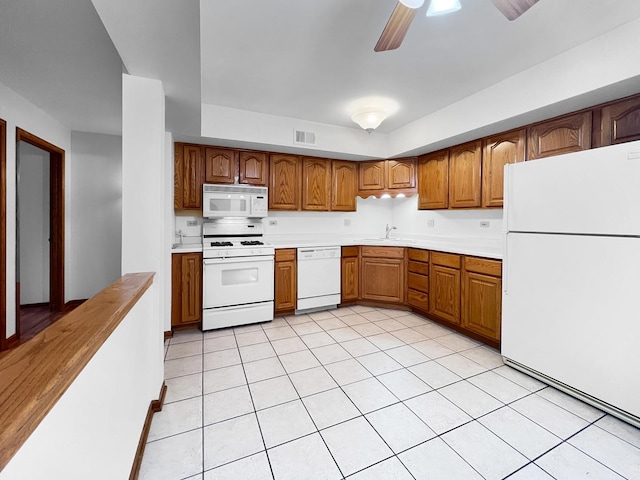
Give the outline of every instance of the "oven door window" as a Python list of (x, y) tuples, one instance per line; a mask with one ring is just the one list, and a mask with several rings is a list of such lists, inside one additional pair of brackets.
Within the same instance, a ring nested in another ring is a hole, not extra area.
[(274, 296), (274, 263), (273, 258), (252, 260), (244, 259), (205, 260), (204, 267), (203, 292), (203, 308), (209, 308), (247, 304), (268, 301), (272, 301)]

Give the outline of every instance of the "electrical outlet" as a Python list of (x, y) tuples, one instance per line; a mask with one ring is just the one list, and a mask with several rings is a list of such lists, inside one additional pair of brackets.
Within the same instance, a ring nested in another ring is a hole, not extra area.
[(480, 223), (480, 227), (483, 228), (489, 228), (490, 226), (490, 222), (488, 221), (481, 221)]
[(198, 221), (196, 220), (188, 220), (187, 223), (187, 227), (197, 227), (198, 225)]
[(346, 227), (350, 227), (351, 225), (351, 219), (344, 219), (344, 226)]
[(269, 220), (268, 222), (269, 226), (277, 226), (277, 220)]
[(435, 225), (435, 220), (433, 219), (428, 219), (427, 221), (427, 225), (429, 228), (433, 228)]

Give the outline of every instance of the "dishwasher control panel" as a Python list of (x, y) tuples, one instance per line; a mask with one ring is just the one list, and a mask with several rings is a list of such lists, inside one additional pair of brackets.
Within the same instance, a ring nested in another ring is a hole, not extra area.
[(305, 248), (297, 248), (297, 256), (298, 260), (310, 259), (331, 258), (339, 258), (341, 255), (341, 247), (309, 247)]

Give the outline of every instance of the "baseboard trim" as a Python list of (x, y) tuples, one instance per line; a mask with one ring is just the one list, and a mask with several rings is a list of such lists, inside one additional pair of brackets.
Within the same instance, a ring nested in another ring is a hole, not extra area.
[(173, 338), (173, 331), (171, 330), (169, 331), (165, 331), (164, 334), (164, 340), (166, 340), (172, 338)]
[(161, 411), (163, 406), (167, 389), (167, 385), (164, 381), (160, 389), (159, 398), (156, 400), (152, 400), (149, 406), (143, 427), (134, 459), (130, 475), (129, 480), (137, 480), (139, 473), (144, 452), (154, 413)]

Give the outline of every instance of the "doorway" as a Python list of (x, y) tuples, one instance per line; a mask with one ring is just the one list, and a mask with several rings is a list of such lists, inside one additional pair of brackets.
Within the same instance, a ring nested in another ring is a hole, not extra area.
[(22, 342), (33, 336), (61, 317), (64, 309), (64, 150), (57, 147), (21, 129), (17, 129), (16, 144), (16, 326), (18, 340)]

